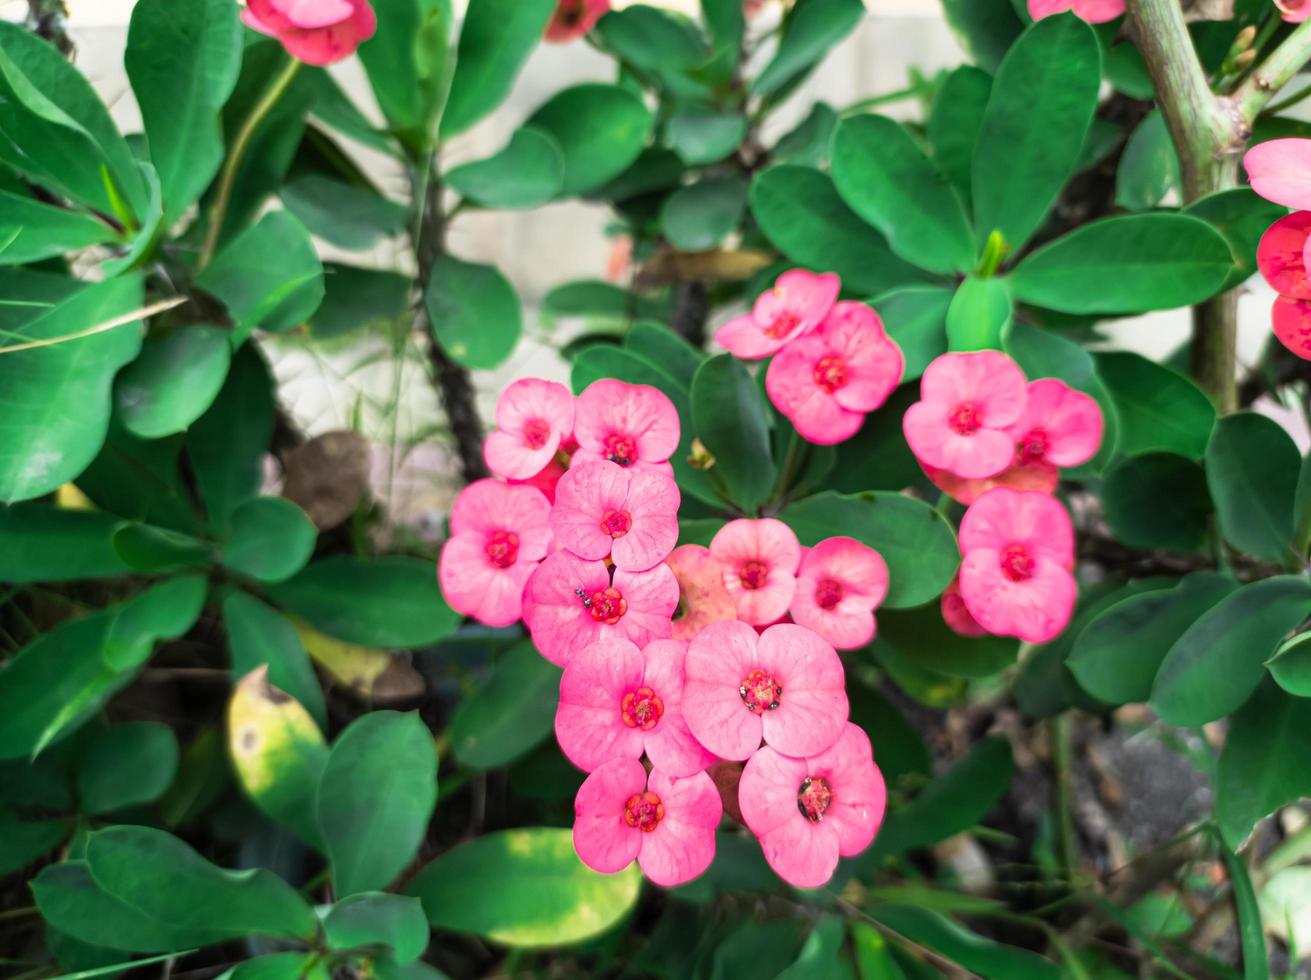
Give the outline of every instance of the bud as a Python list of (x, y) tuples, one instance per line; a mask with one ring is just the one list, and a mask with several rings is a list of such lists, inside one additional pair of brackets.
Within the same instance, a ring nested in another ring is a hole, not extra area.
[(715, 458), (699, 438), (693, 438), (691, 445), (691, 453), (687, 460), (692, 467), (703, 470), (708, 470), (715, 465)]
[(1255, 49), (1250, 48), (1242, 52), (1232, 59), (1231, 64), (1232, 71), (1238, 72), (1242, 71), (1251, 66), (1257, 58), (1257, 52)]
[(1257, 28), (1253, 25), (1249, 25), (1239, 32), (1234, 41), (1230, 50), (1231, 55), (1236, 55), (1251, 49), (1257, 34)]

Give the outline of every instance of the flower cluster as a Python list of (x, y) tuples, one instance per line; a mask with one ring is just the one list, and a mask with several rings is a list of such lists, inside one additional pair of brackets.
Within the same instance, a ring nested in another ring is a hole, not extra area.
[(1071, 573), (1074, 555), (1072, 526), (1064, 507), (1051, 496), (1059, 484), (1061, 468), (1081, 465), (1094, 457), (1102, 441), (1103, 417), (1095, 400), (1052, 377), (1028, 381), (1019, 366), (1003, 352), (988, 350), (942, 355), (927, 367), (921, 382), (921, 399), (908, 408), (902, 421), (906, 440), (926, 474), (940, 490), (969, 507), (961, 523), (962, 570), (942, 598), (943, 619), (963, 635), (995, 634), (1013, 636), (1035, 643), (1051, 640), (1068, 624), (1077, 591)]
[[(874, 611), (888, 590), (888, 568), (877, 552), (850, 538), (831, 538), (805, 550), (789, 527), (774, 519), (729, 521), (708, 547), (677, 547), (679, 495), (668, 459), (680, 442), (679, 418), (670, 400), (654, 388), (601, 379), (574, 398), (559, 384), (529, 378), (509, 386), (497, 406), (497, 428), (485, 443), (485, 460), (498, 478), (473, 482), (457, 498), (438, 570), (443, 592), (454, 610), (499, 627), (522, 618), (539, 652), (563, 668), (554, 730), (563, 754), (588, 775), (575, 798), (574, 844), (582, 861), (600, 872), (615, 872), (636, 861), (648, 879), (666, 887), (688, 881), (709, 867), (725, 805), (760, 839), (766, 859), (780, 876), (801, 888), (828, 881), (840, 856), (855, 854), (870, 844), (883, 817), (886, 791), (866, 734), (849, 722), (844, 669), (835, 648), (861, 646), (875, 635)], [(721, 788), (708, 770), (728, 766), (741, 777)]]
[(1108, 22), (1125, 14), (1125, 0), (1028, 0), (1028, 12), (1035, 21), (1052, 15), (1070, 11), (1087, 23), (1096, 24)]
[(773, 356), (766, 372), (766, 390), (775, 407), (792, 422), (799, 434), (814, 444), (834, 444), (850, 438), (859, 431), (866, 414), (880, 407), (900, 382), (904, 369), (904, 357), (895, 342), (887, 336), (878, 314), (862, 303), (837, 300), (841, 280), (833, 273), (816, 274), (796, 268), (780, 275), (772, 289), (759, 296), (750, 312), (730, 320), (716, 331), (715, 339), (737, 357), (748, 361)]
[(373, 36), (377, 25), (375, 14), (368, 0), (248, 0), (241, 12), (241, 18), (246, 25), (257, 32), (276, 38), (293, 58), (310, 65), (325, 66), (341, 61), (353, 54), (359, 45)]
[(1258, 246), (1257, 263), (1261, 275), (1278, 294), (1272, 310), (1273, 331), (1280, 342), (1298, 357), (1311, 360), (1311, 284), (1308, 280), (1308, 253), (1311, 247), (1311, 140), (1290, 138), (1270, 141), (1258, 145), (1247, 153), (1244, 162), (1255, 191), (1272, 202), (1298, 210), (1279, 219), (1267, 229)]

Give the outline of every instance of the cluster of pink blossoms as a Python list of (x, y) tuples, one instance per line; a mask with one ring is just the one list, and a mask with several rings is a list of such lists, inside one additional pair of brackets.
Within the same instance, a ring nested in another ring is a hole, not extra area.
[(617, 872), (636, 860), (647, 878), (665, 887), (688, 881), (709, 867), (725, 800), (709, 768), (727, 766), (730, 808), (759, 839), (770, 867), (797, 887), (815, 887), (830, 879), (839, 858), (867, 848), (882, 821), (887, 795), (866, 734), (848, 721), (845, 674), (835, 646), (861, 646), (875, 634), (874, 610), (888, 591), (888, 569), (877, 552), (849, 538), (832, 538), (804, 550), (789, 527), (775, 519), (729, 521), (707, 549), (690, 544), (676, 549), (680, 497), (668, 459), (680, 441), (678, 415), (669, 399), (654, 388), (601, 379), (575, 399), (559, 384), (531, 378), (509, 386), (497, 407), (497, 427), (485, 444), (485, 460), (498, 478), (473, 482), (457, 497), (438, 571), (443, 592), (454, 610), (498, 627), (523, 619), (539, 652), (563, 668), (555, 729), (563, 753), (588, 775), (575, 800), (574, 844), (582, 861), (600, 872)]
[(1067, 626), (1075, 601), (1073, 526), (1063, 506), (1051, 495), (1059, 484), (1061, 468), (1082, 465), (1095, 455), (1102, 441), (1103, 417), (1094, 399), (1051, 377), (1028, 381), (1016, 362), (1000, 351), (943, 354), (926, 368), (921, 383), (921, 400), (908, 407), (903, 419), (904, 434), (921, 467), (937, 487), (968, 508), (961, 522), (959, 540), (963, 559), (960, 574), (942, 597), (942, 613), (947, 624), (962, 635), (998, 634), (1038, 643), (1050, 641)]
[(905, 363), (899, 347), (888, 337), (877, 313), (863, 303), (838, 300), (841, 279), (834, 273), (815, 274), (798, 268), (783, 273), (772, 288), (759, 296), (750, 312), (730, 320), (717, 330), (714, 338), (734, 355), (748, 361), (773, 356), (766, 373), (766, 390), (775, 407), (792, 422), (799, 434), (816, 444), (834, 444), (852, 437), (861, 428), (866, 414), (880, 407), (900, 383)]
[(1249, 150), (1244, 160), (1253, 190), (1270, 201), (1297, 210), (1275, 222), (1264, 234), (1258, 246), (1257, 260), (1260, 273), (1278, 294), (1272, 310), (1273, 331), (1280, 342), (1298, 357), (1311, 360), (1311, 283), (1308, 279), (1308, 260), (1311, 256), (1311, 139), (1287, 138), (1261, 143)]

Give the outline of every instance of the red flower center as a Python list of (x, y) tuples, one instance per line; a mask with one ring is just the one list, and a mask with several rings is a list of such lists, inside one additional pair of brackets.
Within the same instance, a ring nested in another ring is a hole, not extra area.
[(765, 585), (769, 570), (767, 564), (755, 559), (744, 562), (739, 568), (739, 578), (743, 587), (748, 590), (757, 590)]
[(815, 384), (827, 393), (831, 393), (843, 387), (848, 383), (847, 366), (844, 360), (836, 355), (826, 355), (817, 362), (813, 372), (813, 377)]
[(783, 690), (782, 686), (772, 674), (763, 669), (757, 668), (750, 672), (743, 680), (739, 688), (739, 694), (747, 709), (758, 715), (778, 708)]
[(948, 417), (948, 423), (952, 430), (961, 435), (970, 436), (981, 428), (983, 423), (982, 414), (977, 406), (971, 402), (964, 402), (953, 408)]
[(495, 531), (488, 537), (485, 549), (487, 556), (492, 563), (502, 568), (507, 568), (513, 565), (517, 560), (519, 545), (519, 536), (513, 532), (503, 531)]
[(608, 510), (603, 516), (601, 522), (601, 529), (612, 538), (618, 538), (623, 536), (631, 529), (632, 523), (631, 516), (627, 511), (619, 510)]
[(802, 815), (814, 824), (822, 820), (833, 799), (833, 792), (827, 781), (821, 777), (807, 777), (800, 785), (797, 795), (797, 806)]
[(800, 322), (800, 318), (796, 314), (789, 311), (782, 311), (775, 318), (769, 326), (764, 331), (766, 335), (774, 339), (780, 339), (786, 336), (794, 330)]
[(1024, 435), (1017, 445), (1017, 457), (1021, 463), (1030, 463), (1040, 461), (1044, 459), (1049, 447), (1049, 438), (1044, 429), (1036, 428)]
[(653, 831), (665, 815), (665, 809), (658, 795), (650, 791), (632, 796), (625, 802), (624, 819), (629, 827), (637, 828), (646, 833)]
[(662, 699), (658, 697), (650, 687), (642, 687), (624, 694), (621, 703), (621, 719), (626, 727), (632, 728), (639, 727), (646, 732), (654, 727), (664, 713), (664, 705)]
[(631, 436), (615, 433), (607, 437), (604, 442), (604, 453), (609, 460), (622, 466), (627, 467), (637, 460), (637, 452), (634, 440)]
[(610, 625), (617, 623), (627, 611), (627, 604), (620, 591), (613, 587), (594, 592), (589, 596), (581, 588), (574, 591), (581, 598), (584, 606), (589, 610), (594, 620)]
[(529, 449), (536, 450), (541, 448), (546, 444), (551, 432), (550, 424), (541, 418), (531, 418), (525, 422), (522, 430), (524, 442)]
[(842, 600), (844, 593), (842, 584), (832, 579), (823, 579), (817, 583), (815, 591), (815, 600), (820, 607), (827, 610), (834, 608)]
[(1011, 544), (1002, 551), (1000, 559), (1000, 568), (1007, 579), (1013, 582), (1018, 582), (1030, 579), (1033, 575), (1035, 562), (1024, 545), (1018, 544)]

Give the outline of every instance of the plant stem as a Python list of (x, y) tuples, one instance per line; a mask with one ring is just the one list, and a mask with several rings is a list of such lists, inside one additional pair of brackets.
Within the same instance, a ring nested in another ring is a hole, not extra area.
[(1311, 21), (1303, 21), (1250, 76), (1234, 94), (1234, 99), (1244, 119), (1252, 120), (1279, 90), (1292, 79), (1311, 58)]
[(1078, 846), (1073, 805), (1074, 795), (1071, 737), (1068, 715), (1062, 714), (1051, 717), (1048, 721), (1054, 776), (1057, 855), (1065, 881), (1074, 882), (1078, 870)]
[(243, 123), (234, 141), (219, 178), (218, 190), (209, 214), (208, 227), (196, 268), (197, 274), (206, 267), (214, 255), (227, 211), (229, 206), (237, 172), (255, 132), (294, 79), (301, 65), (299, 60), (288, 57), (287, 62)]

